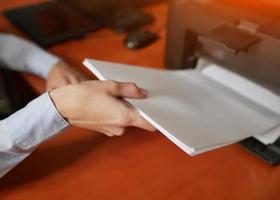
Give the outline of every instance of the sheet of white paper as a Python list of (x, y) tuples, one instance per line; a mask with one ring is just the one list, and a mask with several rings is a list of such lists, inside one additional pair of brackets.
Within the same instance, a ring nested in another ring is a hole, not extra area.
[(198, 71), (189, 70), (173, 71), (166, 71), (106, 62), (94, 60), (86, 59), (83, 64), (96, 75), (101, 80), (114, 80), (122, 82), (134, 82), (141, 87), (147, 89), (150, 93), (149, 98), (142, 100), (125, 99), (139, 110), (140, 114), (157, 128), (167, 137), (183, 150), (189, 154), (193, 155), (205, 149), (209, 150), (220, 146), (238, 141), (257, 133), (262, 133), (275, 126), (279, 123), (280, 116), (266, 108), (262, 107), (243, 97), (235, 92), (212, 80)]
[(280, 136), (280, 126), (273, 128), (270, 130), (264, 133), (256, 135), (254, 135), (254, 138), (258, 140), (264, 144), (266, 145), (274, 143)]
[(280, 97), (276, 94), (258, 84), (254, 83), (254, 82), (230, 71), (218, 66), (218, 65), (211, 64), (202, 70), (202, 73), (208, 77), (225, 86), (237, 92), (243, 96), (276, 113), (280, 115)]
[[(208, 66), (204, 68), (201, 72), (208, 77), (237, 92), (243, 96), (268, 109), (280, 115), (280, 97), (276, 94), (258, 84), (255, 83), (239, 75), (229, 71), (219, 66), (213, 64), (209, 64)], [(263, 133), (254, 136), (254, 138), (267, 145), (275, 142), (280, 136), (280, 126), (277, 126)]]

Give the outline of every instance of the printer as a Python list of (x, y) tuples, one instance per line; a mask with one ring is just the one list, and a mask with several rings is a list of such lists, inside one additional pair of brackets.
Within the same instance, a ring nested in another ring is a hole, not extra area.
[[(196, 68), (200, 60), (203, 59), (216, 64), (252, 81), (266, 88), (270, 91), (280, 96), (280, 0), (170, 0), (167, 28), (167, 36), (165, 56), (165, 63), (168, 69), (175, 69)], [(280, 138), (270, 144), (265, 144), (254, 138), (249, 138), (239, 143), (247, 148), (268, 162), (272, 165), (280, 164)]]

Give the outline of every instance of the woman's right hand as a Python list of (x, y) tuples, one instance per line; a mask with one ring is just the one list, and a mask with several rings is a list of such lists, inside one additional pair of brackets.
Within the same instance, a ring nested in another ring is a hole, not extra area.
[(146, 98), (149, 93), (145, 90), (140, 88), (133, 83), (121, 83), (113, 81), (87, 81), (79, 84), (70, 85), (56, 89), (50, 92), (50, 95), (59, 113), (70, 122), (69, 123), (75, 126), (101, 132), (109, 136), (119, 136), (123, 134), (126, 127), (132, 126), (141, 128), (150, 131), (155, 131), (156, 129), (144, 119), (143, 119), (135, 109), (122, 99), (123, 97), (127, 98), (140, 99)]

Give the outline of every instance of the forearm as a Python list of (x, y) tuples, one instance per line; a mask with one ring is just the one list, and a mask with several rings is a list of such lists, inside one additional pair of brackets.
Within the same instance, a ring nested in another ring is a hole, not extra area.
[(64, 120), (57, 111), (50, 98), (47, 92), (41, 96), (34, 100), (21, 110), (12, 115), (6, 119), (0, 122), (0, 177), (4, 175), (30, 154), (38, 145), (59, 133), (60, 131), (69, 126), (68, 122)]
[(47, 52), (36, 45), (28, 41), (9, 34), (0, 34), (0, 61), (2, 66), (14, 70), (19, 71), (23, 71), (31, 73), (46, 78), (51, 67), (58, 63), (61, 59)]

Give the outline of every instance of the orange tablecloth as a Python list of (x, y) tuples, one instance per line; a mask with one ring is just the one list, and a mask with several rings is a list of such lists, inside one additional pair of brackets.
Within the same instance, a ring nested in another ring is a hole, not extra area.
[[(158, 132), (150, 133), (134, 128), (129, 129), (124, 137), (108, 138), (95, 132), (74, 128), (70, 128), (57, 137), (41, 145), (33, 154), (7, 175), (0, 180), (0, 200), (48, 200), (65, 199), (69, 200), (106, 199), (152, 200), (159, 199), (177, 200), (186, 199), (216, 199), (238, 200), (243, 199), (269, 199), (273, 200), (280, 199), (278, 192), (280, 188), (280, 167), (271, 167), (236, 144), (193, 157), (188, 156), (172, 143)], [(122, 44), (124, 35), (115, 33), (109, 30), (102, 30), (89, 34), (83, 39), (70, 41), (54, 46), (48, 50), (60, 56), (70, 63), (87, 73), (80, 62), (86, 57), (132, 64), (151, 66), (159, 68), (163, 67), (165, 31), (165, 25), (167, 13), (167, 4), (160, 4), (146, 9), (156, 15), (157, 22), (150, 28), (158, 33), (161, 37), (159, 41), (143, 50), (133, 51), (126, 49)], [(38, 2), (38, 0), (0, 0), (0, 10)], [(23, 74), (24, 78), (41, 94), (44, 90), (45, 81), (31, 75)], [(0, 30), (10, 32), (24, 36), (0, 15)]]

